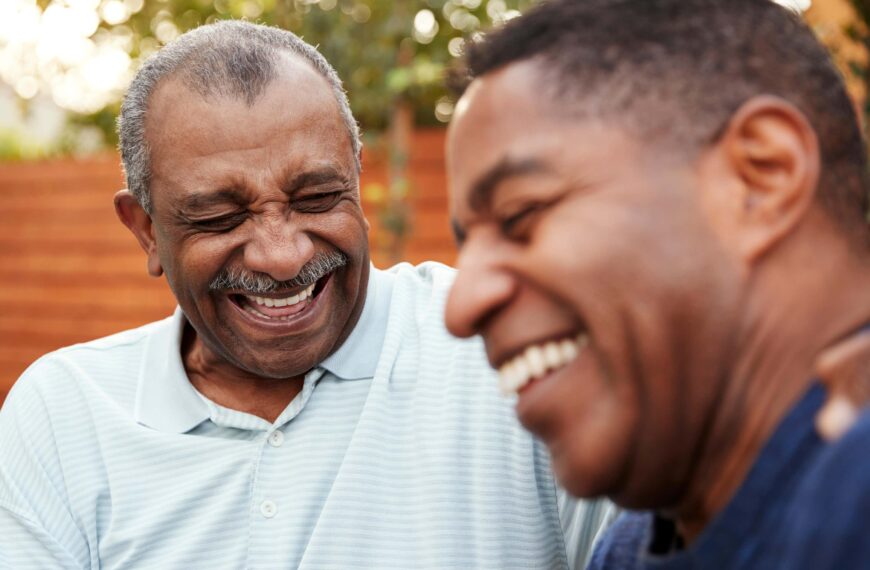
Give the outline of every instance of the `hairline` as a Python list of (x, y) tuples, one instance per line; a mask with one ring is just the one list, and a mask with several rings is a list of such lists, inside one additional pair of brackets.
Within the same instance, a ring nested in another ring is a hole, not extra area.
[[(127, 188), (147, 213), (151, 214), (153, 206), (150, 189), (151, 175), (151, 149), (146, 136), (145, 127), (153, 95), (168, 81), (177, 80), (186, 88), (206, 99), (215, 93), (206, 94), (198, 89), (192, 74), (185, 74), (184, 64), (197, 57), (196, 48), (202, 48), (215, 38), (220, 42), (220, 33), (227, 28), (230, 33), (281, 33), (286, 43), (277, 42), (275, 37), (269, 37), (263, 42), (267, 48), (268, 68), (259, 91), (254, 93), (235, 92), (231, 89), (216, 94), (246, 101), (249, 106), (260, 99), (277, 77), (276, 69), (281, 65), (281, 54), (288, 54), (306, 63), (328, 83), (349, 139), (357, 173), (361, 172), (361, 141), (359, 128), (350, 109), (349, 102), (336, 71), (316, 49), (291, 32), (241, 21), (226, 20), (192, 30), (166, 46), (147, 60), (136, 74), (123, 101), (117, 123), (119, 146)], [(228, 78), (224, 77), (212, 85), (202, 84), (203, 90), (213, 91), (225, 86), (220, 83), (229, 83)], [(263, 36), (243, 36), (240, 40), (257, 43)], [(184, 38), (194, 33), (196, 37)]]

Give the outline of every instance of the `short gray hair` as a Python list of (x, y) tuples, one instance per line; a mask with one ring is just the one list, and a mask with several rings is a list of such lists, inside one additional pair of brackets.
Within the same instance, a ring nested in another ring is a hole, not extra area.
[(124, 99), (118, 120), (119, 146), (128, 188), (146, 212), (151, 213), (150, 180), (150, 150), (145, 138), (145, 125), (149, 98), (163, 78), (176, 73), (185, 84), (204, 97), (215, 95), (240, 97), (251, 106), (274, 78), (278, 54), (283, 51), (299, 56), (310, 64), (330, 84), (348, 133), (358, 171), (361, 145), (359, 128), (352, 114), (347, 97), (336, 71), (316, 49), (291, 32), (277, 28), (240, 21), (227, 20), (200, 27), (184, 34), (148, 59), (135, 76)]

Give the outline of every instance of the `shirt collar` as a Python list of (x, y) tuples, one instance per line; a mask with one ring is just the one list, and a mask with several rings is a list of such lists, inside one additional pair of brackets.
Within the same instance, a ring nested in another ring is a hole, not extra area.
[(319, 365), (338, 378), (345, 380), (355, 380), (373, 377), (380, 357), (385, 336), (393, 287), (394, 275), (371, 266), (369, 276), (366, 299), (358, 322), (344, 343)]
[(183, 365), (180, 351), (182, 335), (186, 320), (178, 306), (172, 316), (153, 325), (154, 328), (148, 336), (138, 383), (135, 412), (135, 419), (139, 423), (160, 431), (176, 433), (185, 433), (210, 417), (208, 407), (190, 383)]
[[(210, 417), (208, 406), (190, 383), (183, 366), (180, 351), (182, 336), (186, 320), (180, 308), (176, 309), (171, 317), (153, 324), (148, 336), (138, 382), (134, 415), (137, 422), (159, 431), (181, 433), (189, 431)], [(320, 366), (342, 380), (356, 380), (374, 377), (386, 331), (394, 276), (371, 266), (364, 306), (357, 324), (345, 342), (332, 354), (323, 361)]]

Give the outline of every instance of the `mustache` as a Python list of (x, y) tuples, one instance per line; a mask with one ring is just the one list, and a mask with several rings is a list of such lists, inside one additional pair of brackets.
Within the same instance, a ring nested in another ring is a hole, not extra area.
[(212, 281), (209, 286), (211, 291), (232, 290), (240, 290), (252, 295), (267, 294), (298, 287), (306, 287), (314, 283), (326, 275), (347, 264), (348, 260), (346, 255), (338, 251), (318, 254), (301, 268), (298, 274), (290, 280), (282, 281), (276, 280), (266, 273), (246, 271), (242, 269), (228, 268), (223, 269)]

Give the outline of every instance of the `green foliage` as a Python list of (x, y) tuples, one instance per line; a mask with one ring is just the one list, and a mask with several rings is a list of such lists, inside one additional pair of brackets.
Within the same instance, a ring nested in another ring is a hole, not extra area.
[[(462, 39), (497, 24), (512, 11), (525, 9), (535, 0), (218, 0), (214, 2), (202, 0), (159, 0), (146, 2), (144, 8), (123, 25), (132, 30), (133, 40), (132, 56), (147, 55), (165, 41), (196, 26), (222, 18), (245, 18), (291, 30), (316, 46), (335, 67), (345, 83), (355, 115), (365, 130), (380, 131), (389, 125), (392, 106), (398, 97), (413, 105), (416, 124), (438, 124), (434, 110), (437, 102), (446, 95), (443, 79), (444, 72), (454, 59)], [(415, 19), (424, 26), (415, 28)], [(420, 10), (430, 11), (418, 17)]]
[(52, 154), (51, 149), (47, 149), (35, 142), (28, 140), (19, 133), (8, 130), (0, 130), (0, 161), (9, 161), (32, 160), (46, 157)]

